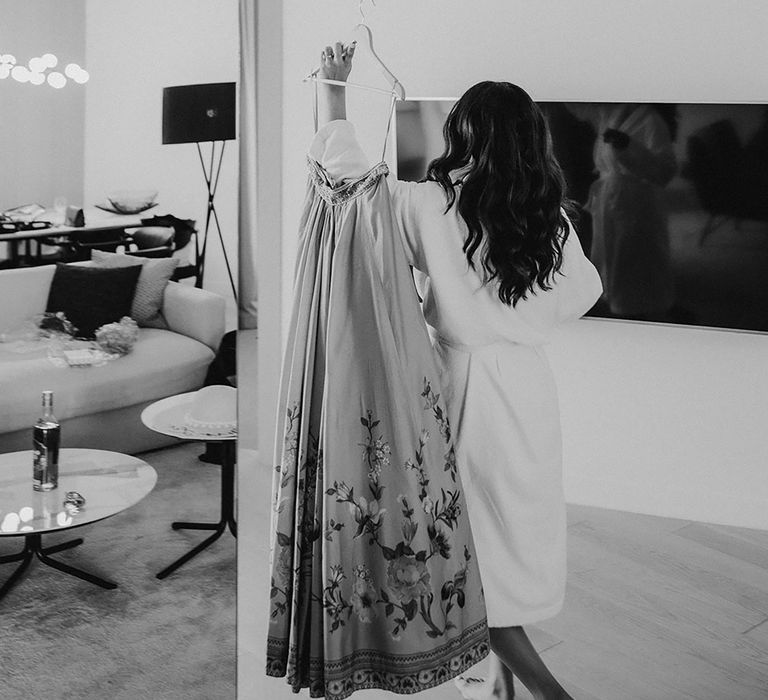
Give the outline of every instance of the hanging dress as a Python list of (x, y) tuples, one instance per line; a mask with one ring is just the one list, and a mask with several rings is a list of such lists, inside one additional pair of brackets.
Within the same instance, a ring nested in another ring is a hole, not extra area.
[(374, 687), (407, 695), (444, 683), (480, 661), (490, 651), (482, 585), (436, 363), (392, 211), (384, 161), (360, 177), (336, 186), (320, 164), (310, 158), (308, 190), (301, 221), (292, 315), (281, 376), (271, 532), (271, 585), (266, 674), (287, 677), (295, 692), (308, 686), (311, 697), (345, 698), (356, 690)]

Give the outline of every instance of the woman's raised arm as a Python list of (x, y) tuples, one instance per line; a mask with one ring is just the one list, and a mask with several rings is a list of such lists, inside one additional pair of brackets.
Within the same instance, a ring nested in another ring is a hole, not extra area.
[[(346, 82), (351, 70), (355, 47), (355, 43), (345, 46), (341, 42), (336, 42), (335, 47), (328, 46), (322, 51), (320, 68), (317, 78)], [(319, 87), (320, 96), (319, 119), (319, 126), (331, 121), (342, 119), (346, 119), (346, 88), (340, 85), (334, 85), (320, 82)]]

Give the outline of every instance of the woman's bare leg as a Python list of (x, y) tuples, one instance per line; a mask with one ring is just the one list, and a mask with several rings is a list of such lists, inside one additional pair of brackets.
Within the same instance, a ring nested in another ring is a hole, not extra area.
[(495, 653), (491, 657), (491, 678), (494, 683), (494, 690), (502, 700), (511, 700), (515, 697), (514, 686), (514, 677), (512, 672)]
[(521, 681), (537, 700), (573, 700), (551, 673), (533, 646), (523, 628), (519, 626), (499, 628), (490, 628), (490, 634), (491, 646), (495, 655), (499, 657), (508, 670)]

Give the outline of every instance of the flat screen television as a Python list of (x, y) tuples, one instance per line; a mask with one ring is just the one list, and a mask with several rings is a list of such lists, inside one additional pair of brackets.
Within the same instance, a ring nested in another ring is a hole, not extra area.
[[(587, 314), (600, 317), (764, 332), (768, 332), (768, 104), (680, 103), (596, 103), (539, 101), (550, 127), (554, 152), (563, 169), (576, 215), (574, 225), (582, 246), (601, 274), (606, 293)], [(398, 102), (396, 120), (397, 175), (402, 180), (423, 179), (429, 162), (443, 151), (442, 125), (455, 100), (423, 100)]]

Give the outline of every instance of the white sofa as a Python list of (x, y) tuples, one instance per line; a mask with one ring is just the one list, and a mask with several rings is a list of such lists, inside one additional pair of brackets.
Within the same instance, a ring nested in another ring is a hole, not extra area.
[[(43, 390), (54, 391), (54, 411), (62, 426), (62, 446), (95, 448), (134, 453), (170, 444), (177, 440), (150, 431), (141, 424), (140, 415), (143, 408), (158, 399), (200, 388), (225, 330), (225, 301), (223, 297), (186, 284), (170, 282), (165, 289), (162, 311), (170, 330), (141, 328), (138, 341), (130, 353), (102, 366), (83, 368), (57, 367), (48, 358), (46, 348), (23, 354), (13, 351), (13, 343), (0, 343), (0, 452), (31, 449), (31, 428), (40, 412), (40, 397)], [(0, 334), (11, 333), (27, 320), (44, 311), (55, 265), (0, 271)]]

